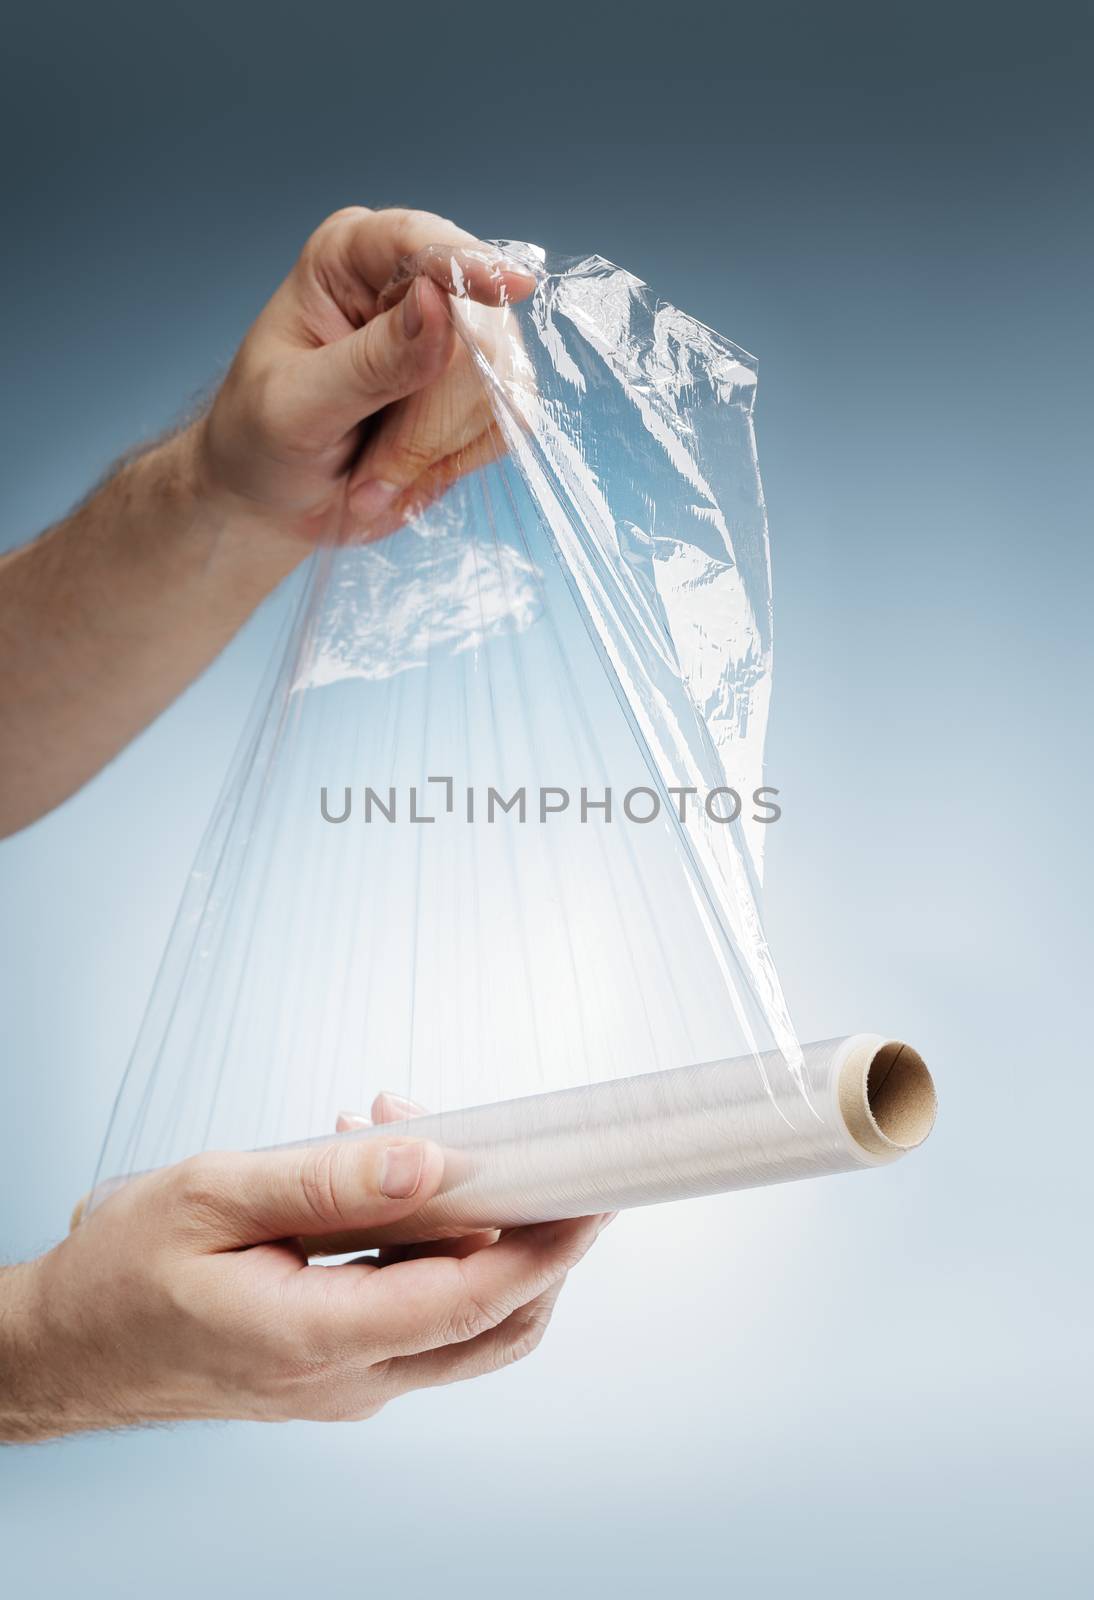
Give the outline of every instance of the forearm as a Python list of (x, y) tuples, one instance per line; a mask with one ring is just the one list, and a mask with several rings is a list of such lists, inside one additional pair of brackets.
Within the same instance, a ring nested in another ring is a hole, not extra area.
[(304, 555), (304, 547), (290, 536), (273, 534), (203, 493), (198, 463), (199, 423), (124, 465), (86, 504), (34, 542), (0, 559), (0, 835), (17, 830), (60, 803), (105, 765), (209, 664), (261, 601)]

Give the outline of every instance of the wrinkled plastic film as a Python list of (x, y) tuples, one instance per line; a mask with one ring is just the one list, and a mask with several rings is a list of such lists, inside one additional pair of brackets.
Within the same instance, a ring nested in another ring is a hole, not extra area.
[[(699, 1190), (664, 1182), (665, 1149), (649, 1142), (650, 1075), (735, 1061), (732, 1100), (751, 1123), (755, 1097), (812, 1152), (827, 1101), (799, 1048), (760, 921), (758, 894), (764, 844), (763, 749), (771, 682), (771, 594), (767, 530), (752, 427), (753, 359), (600, 258), (555, 262), (530, 245), (502, 246), (535, 277), (534, 291), (521, 303), (494, 307), (454, 299), (458, 346), (446, 379), (399, 407), (395, 422), (420, 470), (376, 539), (317, 551), (285, 658), (202, 848), (116, 1108), (99, 1172), (127, 1174), (209, 1147), (269, 1145), (330, 1132), (339, 1109), (364, 1109), (383, 1086), (457, 1118), (463, 1108), (527, 1102), (507, 1123), (546, 1160), (559, 1089), (607, 1093), (617, 1157), (647, 1194), (652, 1163), (662, 1174), (654, 1199)], [(686, 1127), (712, 1126), (699, 1115), (674, 1122), (673, 1148), (685, 1168)], [(735, 1186), (704, 1156), (695, 1158), (709, 1188)], [(605, 1123), (592, 1120), (586, 1138), (603, 1143)], [(461, 262), (442, 262), (459, 289)]]

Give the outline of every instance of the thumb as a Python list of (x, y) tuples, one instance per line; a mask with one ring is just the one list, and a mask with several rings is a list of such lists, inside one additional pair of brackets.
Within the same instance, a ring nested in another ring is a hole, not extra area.
[(426, 278), (418, 278), (400, 304), (378, 315), (355, 332), (309, 353), (297, 376), (297, 405), (323, 424), (323, 433), (345, 434), (384, 407), (425, 387), (444, 372), (453, 349), (454, 331), (445, 295)]
[(359, 1237), (371, 1228), (408, 1216), (437, 1192), (444, 1174), (444, 1154), (432, 1141), (395, 1137), (335, 1138), (316, 1144), (210, 1158), (200, 1157), (176, 1170), (189, 1173), (179, 1197), (181, 1211), (199, 1215), (202, 1230), (222, 1249), (305, 1235), (315, 1237), (350, 1232)]

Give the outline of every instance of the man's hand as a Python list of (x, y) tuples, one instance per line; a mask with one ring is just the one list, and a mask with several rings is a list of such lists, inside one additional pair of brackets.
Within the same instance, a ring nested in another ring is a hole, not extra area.
[(358, 1235), (407, 1215), (437, 1192), (443, 1175), (444, 1153), (429, 1141), (390, 1137), (270, 1152), (204, 1155), (132, 1181), (116, 1192), (46, 1256), (0, 1273), (0, 1439), (38, 1440), (69, 1432), (193, 1418), (272, 1420), (366, 1418), (406, 1391), (484, 1374), (528, 1354), (538, 1342), (567, 1273), (586, 1251), (605, 1221), (600, 1217), (514, 1229), (501, 1235), (389, 1253), (385, 1259), (334, 1266), (310, 1265), (301, 1239), (348, 1232)]
[[(462, 451), (474, 453), (475, 438), (490, 429), (489, 406), (466, 352), (458, 345), (446, 299), (454, 291), (483, 306), (497, 306), (527, 297), (535, 279), (450, 222), (420, 211), (348, 209), (334, 214), (313, 234), (294, 269), (249, 332), (208, 417), (199, 425), (198, 451), (204, 489), (274, 532), (288, 532), (300, 541), (340, 543), (390, 529), (392, 508), (419, 480)], [(388, 286), (410, 257), (415, 274), (398, 286), (398, 300)]]
[(453, 224), (421, 212), (351, 208), (324, 222), (247, 336), (208, 414), (128, 461), (73, 514), (30, 544), (0, 559), (0, 836), (25, 826), (66, 798), (99, 770), (208, 665), (267, 594), (301, 561), (312, 544), (378, 537), (398, 527), (409, 511), (498, 451), (488, 398), (451, 320), (449, 296), (459, 290), (462, 315), (476, 317), (476, 339), (489, 346), (502, 314), (491, 309), (529, 294), (535, 281)]

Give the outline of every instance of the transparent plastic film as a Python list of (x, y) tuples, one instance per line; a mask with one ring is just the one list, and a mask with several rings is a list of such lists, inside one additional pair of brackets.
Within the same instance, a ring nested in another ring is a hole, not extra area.
[[(410, 260), (380, 301), (392, 305), (420, 273), (445, 287), (458, 337), (444, 378), (394, 407), (368, 464), (400, 490), (381, 524), (314, 553), (287, 649), (244, 743), (193, 872), (107, 1136), (99, 1177), (121, 1177), (208, 1148), (243, 1148), (331, 1136), (341, 1109), (364, 1111), (382, 1087), (429, 1106), (451, 1162), (444, 1189), (416, 1236), (556, 1216), (878, 1164), (925, 1136), (928, 1077), (910, 1048), (874, 1035), (800, 1048), (760, 921), (763, 846), (779, 804), (762, 768), (772, 661), (769, 543), (752, 421), (756, 374), (752, 358), (600, 257), (557, 262), (535, 247), (506, 241), (497, 256), (436, 249)], [(885, 1112), (917, 1102), (898, 1139), (883, 1132), (866, 1088), (871, 1071)], [(504, 279), (494, 304), (475, 287), (484, 271)]]

